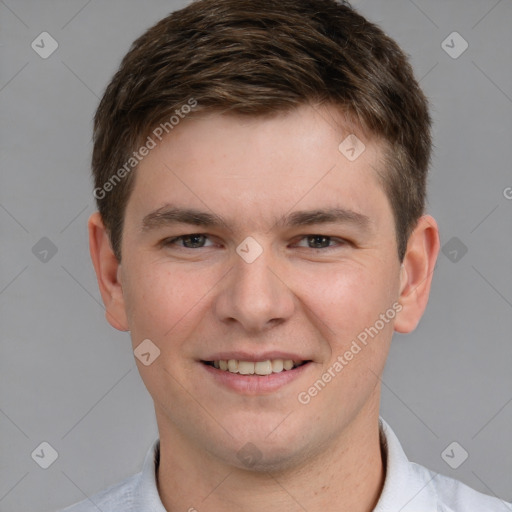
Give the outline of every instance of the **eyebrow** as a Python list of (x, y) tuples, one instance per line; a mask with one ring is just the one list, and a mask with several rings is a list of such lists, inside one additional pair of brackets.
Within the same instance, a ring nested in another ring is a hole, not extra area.
[[(228, 227), (228, 222), (219, 214), (205, 212), (192, 208), (185, 208), (170, 205), (166, 205), (144, 216), (142, 223), (142, 231), (148, 231), (176, 224), (187, 224), (209, 228)], [(367, 231), (372, 223), (368, 216), (349, 209), (339, 208), (320, 209), (297, 211), (282, 216), (274, 223), (274, 227), (296, 227), (332, 223), (340, 223), (351, 224)]]

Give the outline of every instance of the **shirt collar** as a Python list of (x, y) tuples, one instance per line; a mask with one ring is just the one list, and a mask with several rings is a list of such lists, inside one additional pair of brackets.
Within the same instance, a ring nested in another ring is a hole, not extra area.
[[(386, 473), (384, 486), (378, 502), (373, 512), (430, 512), (438, 509), (437, 504), (438, 502), (433, 481), (436, 475), (419, 466), (415, 469), (409, 461), (402, 448), (398, 439), (388, 424), (381, 417), (379, 420), (380, 440), (384, 456)], [(156, 477), (160, 455), (160, 442), (156, 439), (146, 456), (140, 478), (134, 488), (134, 510), (147, 510), (153, 512), (166, 512), (159, 495)], [(425, 474), (420, 474), (422, 469)]]
[(140, 477), (133, 491), (134, 493), (134, 510), (141, 511), (162, 512), (166, 512), (159, 495), (156, 477), (160, 458), (160, 442), (158, 438), (153, 444), (146, 456)]
[(398, 439), (388, 424), (381, 417), (379, 421), (381, 446), (386, 464), (386, 475), (383, 489), (376, 507), (373, 512), (429, 512), (438, 510), (438, 503), (434, 480), (437, 475), (420, 466), (411, 463), (404, 452)]

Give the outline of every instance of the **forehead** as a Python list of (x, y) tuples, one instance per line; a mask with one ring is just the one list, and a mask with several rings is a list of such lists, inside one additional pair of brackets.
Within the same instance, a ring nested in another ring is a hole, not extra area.
[(137, 169), (134, 189), (126, 210), (136, 210), (139, 217), (144, 218), (150, 213), (170, 203), (216, 213), (235, 222), (250, 221), (254, 224), (269, 225), (293, 210), (311, 210), (323, 207), (350, 210), (371, 218), (379, 213), (386, 199), (376, 172), (383, 166), (383, 148), (375, 139), (369, 139), (360, 131), (346, 125), (335, 108), (303, 106), (288, 112), (268, 117), (246, 117), (216, 114), (202, 115), (185, 119), (156, 145), (140, 163)]

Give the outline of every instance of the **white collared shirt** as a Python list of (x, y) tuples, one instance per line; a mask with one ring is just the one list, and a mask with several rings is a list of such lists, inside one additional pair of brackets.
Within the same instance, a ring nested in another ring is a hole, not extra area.
[[(504, 502), (500, 499), (482, 494), (458, 481), (434, 472), (408, 460), (395, 434), (386, 422), (381, 417), (380, 422), (381, 445), (385, 456), (386, 466), (386, 475), (383, 489), (376, 507), (373, 512), (512, 512), (512, 504)], [(143, 468), (141, 472), (83, 501), (65, 509), (61, 512), (140, 512), (166, 512), (159, 495), (156, 480), (156, 471), (159, 459), (159, 439), (152, 446), (146, 456)]]

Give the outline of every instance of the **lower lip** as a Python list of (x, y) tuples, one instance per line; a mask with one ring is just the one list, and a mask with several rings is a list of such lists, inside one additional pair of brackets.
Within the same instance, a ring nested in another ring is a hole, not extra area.
[(224, 386), (239, 393), (250, 395), (258, 395), (270, 393), (277, 390), (301, 376), (311, 365), (311, 361), (291, 370), (284, 370), (278, 373), (263, 376), (253, 375), (245, 375), (217, 369), (204, 363), (200, 363), (207, 372), (218, 382)]

